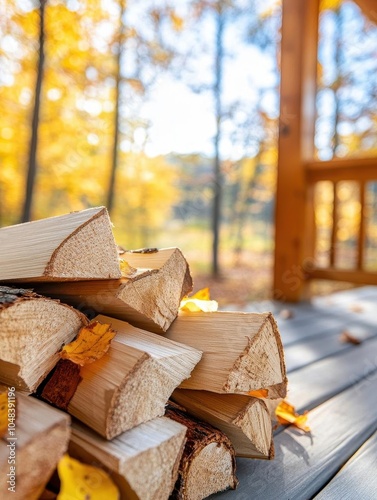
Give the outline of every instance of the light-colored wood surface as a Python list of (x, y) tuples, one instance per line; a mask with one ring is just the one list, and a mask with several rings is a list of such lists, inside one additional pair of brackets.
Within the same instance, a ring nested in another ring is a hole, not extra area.
[(188, 413), (199, 419), (209, 423), (224, 432), (231, 441), (236, 451), (236, 456), (252, 458), (267, 459), (273, 458), (272, 428), (270, 414), (266, 404), (260, 399), (242, 395), (218, 394), (205, 391), (199, 391), (176, 389), (172, 396), (173, 401), (185, 408)]
[(118, 255), (109, 217), (106, 208), (98, 207), (51, 218), (0, 228), (0, 280), (15, 281), (37, 281), (91, 279), (121, 278)]
[(179, 464), (185, 440), (186, 428), (180, 424), (165, 417), (159, 417), (127, 431), (110, 441), (106, 440), (79, 422), (74, 421), (72, 425), (72, 433), (69, 448), (70, 455), (86, 463), (95, 464), (108, 468), (124, 499), (157, 500), (167, 500), (173, 489), (177, 478)]
[(11, 465), (8, 461), (10, 454), (9, 446), (12, 442), (12, 436), (9, 441), (7, 435), (0, 439), (0, 495), (1, 499), (32, 500), (37, 500), (43, 491), (59, 460), (67, 448), (70, 434), (70, 418), (65, 413), (55, 409), (40, 401), (28, 396), (18, 393), (16, 397), (17, 413), (14, 432), (15, 436), (16, 484), (15, 493), (8, 491), (7, 476)]
[(177, 318), (166, 333), (166, 337), (174, 341), (189, 345), (203, 352), (202, 358), (188, 379), (181, 384), (180, 388), (210, 391), (220, 393), (247, 393), (253, 390), (268, 389), (273, 393), (279, 393), (275, 397), (284, 397), (285, 393), (286, 375), (281, 339), (273, 316), (269, 313), (239, 313), (235, 312), (191, 313), (180, 312)]
[[(298, 360), (301, 353), (308, 356), (308, 364), (289, 372), (289, 355), (288, 360), (288, 399), (300, 413), (309, 409), (308, 423), (312, 433), (306, 434), (293, 427), (279, 427), (275, 435), (275, 458), (271, 462), (251, 460), (243, 458), (237, 459), (237, 472), (240, 483), (236, 492), (228, 492), (216, 495), (212, 498), (227, 498), (236, 500), (263, 499), (301, 500), (314, 497), (324, 491), (318, 498), (335, 499), (339, 498), (371, 500), (375, 498), (375, 466), (372, 457), (376, 458), (375, 437), (367, 441), (377, 431), (377, 393), (375, 389), (377, 377), (377, 287), (368, 286), (314, 299), (312, 304), (297, 304), (293, 307), (294, 315), (291, 320), (279, 318), (279, 312), (284, 306), (275, 302), (269, 303), (276, 315), (283, 341), (294, 349)], [(337, 351), (334, 339), (335, 331), (349, 330), (363, 339), (361, 345), (344, 345), (340, 343)], [(315, 333), (316, 325), (319, 339), (325, 344), (330, 337), (334, 351), (323, 356), (323, 348), (316, 350)], [(323, 323), (331, 320), (331, 326), (327, 331)], [(310, 330), (310, 335), (306, 335), (305, 324)], [(366, 478), (371, 475), (370, 487)]]
[[(63, 345), (69, 343), (75, 337), (82, 326), (86, 325), (88, 321), (85, 316), (73, 308), (60, 302), (39, 296), (28, 291), (23, 292), (19, 289), (12, 293), (16, 289), (9, 287), (0, 287), (1, 297), (14, 297), (14, 302), (0, 303), (0, 381), (28, 392), (34, 392), (37, 387), (53, 368), (59, 359), (58, 353)], [(9, 289), (9, 293), (4, 291)]]
[(125, 322), (104, 316), (97, 316), (94, 320), (111, 325), (117, 332), (106, 355), (94, 363), (81, 367), (80, 374), (82, 379), (68, 406), (68, 412), (106, 438), (110, 439), (137, 425), (164, 414), (165, 405), (174, 389), (188, 376), (201, 358), (201, 354), (198, 350), (169, 340), (159, 335), (144, 331), (132, 326)]
[(33, 283), (33, 288), (40, 293), (55, 298), (59, 298), (63, 301), (76, 307), (89, 315), (104, 314), (127, 321), (140, 328), (159, 333), (165, 332), (177, 315), (181, 299), (192, 290), (192, 281), (187, 262), (179, 249), (174, 248), (160, 250), (149, 254), (125, 253), (120, 256), (133, 268), (130, 275), (119, 280), (97, 280), (76, 282), (74, 286), (70, 283)]

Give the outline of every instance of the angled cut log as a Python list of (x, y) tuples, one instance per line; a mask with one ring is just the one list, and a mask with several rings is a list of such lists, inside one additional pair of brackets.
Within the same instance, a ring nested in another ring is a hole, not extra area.
[(166, 416), (177, 422), (187, 426), (186, 442), (179, 468), (178, 479), (172, 497), (173, 499), (188, 500), (201, 500), (212, 494), (228, 489), (236, 489), (238, 482), (235, 473), (236, 465), (234, 449), (229, 439), (219, 430), (206, 423), (202, 422), (191, 417), (186, 413), (170, 405), (166, 411)]
[(59, 298), (65, 302), (74, 306), (86, 313), (102, 313), (128, 322), (138, 327), (157, 333), (162, 333), (167, 330), (177, 315), (181, 299), (192, 290), (192, 281), (188, 265), (180, 250), (176, 248), (158, 250), (153, 253), (140, 254), (131, 252), (122, 253), (122, 258), (132, 267), (124, 278), (118, 280), (77, 282), (74, 287), (69, 283), (50, 283), (33, 285), (36, 291), (52, 297)]
[(189, 380), (184, 381), (180, 388), (210, 391), (220, 393), (242, 393), (247, 394), (251, 391), (263, 389), (268, 389), (270, 398), (285, 397), (287, 382), (283, 348), (276, 323), (271, 313), (240, 313), (236, 312), (192, 313), (181, 312), (166, 334), (169, 339), (189, 345), (203, 352), (202, 359), (193, 372)]
[(270, 414), (264, 402), (260, 399), (242, 395), (224, 394), (218, 394), (205, 391), (199, 391), (176, 389), (171, 398), (181, 406), (191, 415), (216, 427), (226, 434), (233, 444), (237, 456), (250, 458), (267, 459), (272, 459), (274, 454), (272, 435), (272, 428)]
[(59, 359), (58, 352), (63, 344), (69, 343), (77, 334), (80, 328), (88, 322), (85, 316), (73, 308), (58, 301), (43, 297), (28, 290), (0, 286), (0, 381), (32, 393), (43, 379), (52, 369)]
[[(13, 498), (17, 500), (35, 500), (39, 498), (45, 487), (59, 460), (68, 447), (70, 432), (70, 420), (69, 416), (33, 398), (17, 393), (16, 400), (16, 408), (15, 435), (14, 448), (11, 448), (13, 442), (12, 437), (7, 435), (0, 439), (0, 497), (4, 499)], [(14, 491), (8, 490), (11, 486), (12, 472), (11, 467), (14, 467), (15, 485)]]
[[(68, 412), (109, 440), (139, 424), (164, 414), (164, 407), (172, 392), (191, 372), (201, 357), (201, 353), (193, 348), (170, 341), (158, 335), (138, 329), (122, 321), (104, 316), (98, 316), (94, 320), (109, 324), (119, 333), (113, 339), (108, 353), (96, 362), (82, 367), (80, 371), (81, 382), (79, 382), (67, 406)], [(67, 379), (72, 380), (72, 373), (61, 369), (58, 377), (52, 376), (42, 392), (42, 397), (56, 405), (57, 401), (47, 396), (50, 394), (59, 394), (59, 387), (67, 388)]]
[(118, 254), (111, 228), (111, 224), (106, 208), (99, 207), (41, 220), (21, 224), (0, 229), (0, 281), (41, 281), (121, 278)]
[(145, 500), (167, 500), (173, 490), (178, 474), (178, 469), (184, 446), (186, 430), (184, 426), (165, 417), (159, 417), (127, 431), (110, 441), (106, 440), (82, 424), (75, 421), (72, 426), (72, 433), (69, 448), (70, 455), (84, 462), (105, 467), (110, 471), (112, 478), (119, 488), (122, 498), (130, 500), (136, 499)]

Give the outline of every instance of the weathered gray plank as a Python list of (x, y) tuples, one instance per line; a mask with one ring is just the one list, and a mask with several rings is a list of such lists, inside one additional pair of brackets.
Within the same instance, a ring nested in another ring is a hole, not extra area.
[(315, 336), (303, 339), (300, 343), (296, 343), (290, 344), (284, 348), (287, 371), (292, 372), (303, 367), (327, 357), (356, 347), (349, 343), (345, 343), (340, 340), (340, 336), (342, 331), (346, 330), (361, 341), (373, 338), (377, 336), (377, 328), (368, 328), (354, 323), (347, 326), (347, 328), (340, 329), (336, 329), (335, 333), (329, 333), (325, 336), (323, 335)]
[(355, 346), (351, 349), (332, 357), (324, 359), (294, 372), (288, 376), (288, 395), (287, 399), (300, 411), (313, 408), (333, 396), (346, 389), (361, 379), (370, 376), (377, 368), (377, 338), (363, 342), (361, 345)]
[[(310, 414), (311, 435), (303, 435), (297, 430), (291, 427), (280, 433), (275, 439), (276, 458), (271, 462), (243, 459), (237, 461), (239, 484), (237, 492), (227, 492), (216, 495), (216, 498), (234, 500), (261, 500), (272, 499), (291, 500), (309, 498), (318, 493), (321, 489), (377, 428), (377, 412), (371, 410), (377, 406), (377, 393), (375, 386), (376, 371), (373, 377), (367, 378), (316, 408)], [(308, 390), (311, 384), (305, 384)]]
[(325, 488), (315, 498), (315, 500), (332, 500), (336, 499), (349, 500), (361, 499), (364, 500), (373, 500), (377, 499), (377, 433), (375, 433), (356, 453), (345, 465)]

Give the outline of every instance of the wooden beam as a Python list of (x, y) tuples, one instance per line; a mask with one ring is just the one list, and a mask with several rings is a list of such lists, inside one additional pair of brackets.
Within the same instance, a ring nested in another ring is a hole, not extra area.
[(319, 279), (339, 281), (349, 282), (357, 284), (362, 284), (377, 285), (377, 272), (364, 271), (360, 270), (349, 270), (330, 268), (323, 268), (325, 269), (316, 268), (309, 272), (309, 279)]
[(376, 1), (374, 0), (354, 0), (356, 4), (358, 4), (364, 15), (368, 17), (371, 21), (377, 24), (377, 8)]
[(310, 183), (317, 182), (323, 180), (337, 181), (344, 180), (349, 180), (368, 181), (377, 179), (377, 157), (370, 157), (366, 158), (354, 158), (338, 159), (326, 161), (309, 161), (305, 164), (307, 179)]
[(319, 0), (284, 0), (283, 5), (282, 39), (281, 50), (281, 91), (278, 174), (276, 208), (275, 260), (274, 273), (274, 297), (281, 300), (296, 301), (303, 296), (305, 289), (305, 281), (302, 275), (306, 259), (313, 256), (313, 234), (309, 238), (305, 231), (312, 207), (308, 196), (304, 161), (308, 161), (314, 157), (314, 141), (317, 52)]

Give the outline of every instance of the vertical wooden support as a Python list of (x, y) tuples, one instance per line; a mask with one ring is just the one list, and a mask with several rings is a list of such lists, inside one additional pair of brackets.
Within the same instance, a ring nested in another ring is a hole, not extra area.
[(337, 187), (338, 183), (334, 181), (333, 186), (333, 199), (332, 222), (331, 236), (330, 251), (330, 262), (329, 260), (330, 267), (334, 267), (336, 262), (336, 245), (337, 241), (338, 219), (338, 206)]
[(308, 261), (313, 261), (314, 245), (313, 216), (311, 212), (313, 209), (306, 179), (304, 163), (314, 157), (314, 140), (316, 88), (319, 0), (283, 0), (281, 56), (280, 119), (278, 174), (276, 206), (275, 235), (274, 295), (277, 300), (296, 301), (303, 297), (306, 288), (305, 271)]
[(360, 211), (360, 222), (358, 238), (358, 244), (357, 267), (358, 270), (363, 270), (364, 266), (364, 250), (366, 235), (366, 218), (365, 201), (365, 197), (366, 185), (364, 181), (359, 182), (359, 189)]

